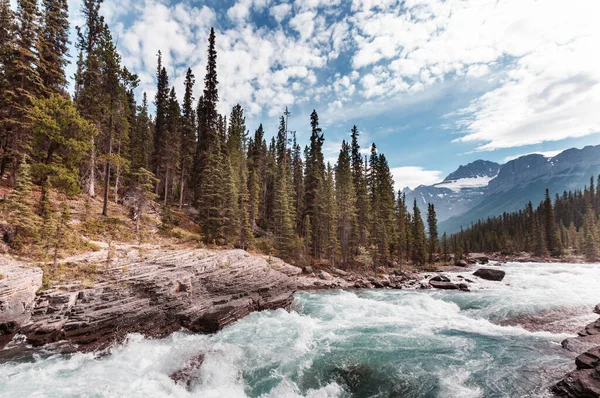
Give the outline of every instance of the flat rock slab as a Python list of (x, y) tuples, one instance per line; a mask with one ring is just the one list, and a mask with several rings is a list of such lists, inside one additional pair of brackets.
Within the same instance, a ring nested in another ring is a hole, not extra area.
[(85, 290), (79, 286), (58, 286), (40, 293), (35, 299), (29, 320), (18, 329), (19, 333), (25, 335), (28, 344), (40, 346), (61, 341), (80, 351), (90, 351), (108, 348), (114, 342), (122, 341), (128, 333), (140, 333), (150, 337), (163, 337), (183, 328), (194, 332), (209, 333), (215, 332), (254, 311), (267, 309), (288, 308), (293, 300), (293, 294), (296, 289), (295, 278), (289, 275), (296, 275), (302, 271), (279, 260), (251, 255), (242, 250), (213, 251), (201, 249), (183, 249), (179, 250), (156, 250), (144, 253), (144, 259), (133, 255), (121, 260), (105, 273), (104, 280)]

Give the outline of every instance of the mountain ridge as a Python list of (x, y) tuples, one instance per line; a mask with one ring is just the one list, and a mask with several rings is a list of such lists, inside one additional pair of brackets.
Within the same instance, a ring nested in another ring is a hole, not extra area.
[(440, 232), (452, 233), (480, 219), (498, 215), (523, 208), (530, 201), (535, 205), (542, 199), (547, 188), (552, 196), (559, 194), (566, 190), (580, 189), (589, 182), (590, 177), (600, 174), (600, 145), (581, 148), (570, 148), (552, 157), (545, 157), (540, 154), (525, 155), (502, 164), (483, 160), (477, 160), (466, 165), (461, 165), (441, 182), (427, 186), (422, 185), (412, 190), (403, 190), (409, 203), (416, 199), (422, 211), (427, 208), (427, 203), (433, 203), (438, 214), (439, 228)]

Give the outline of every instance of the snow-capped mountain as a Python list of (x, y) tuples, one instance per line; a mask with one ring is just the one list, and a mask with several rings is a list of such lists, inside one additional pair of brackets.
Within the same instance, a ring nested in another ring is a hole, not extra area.
[(428, 203), (434, 203), (438, 217), (438, 221), (442, 221), (454, 216), (460, 215), (472, 208), (480, 202), (486, 193), (489, 182), (497, 176), (500, 169), (500, 165), (493, 162), (482, 160), (478, 160), (463, 166), (463, 164), (455, 171), (447, 176), (442, 182), (429, 186), (420, 186), (412, 190), (407, 188), (403, 191), (406, 195), (407, 203), (411, 204), (415, 198), (422, 212), (426, 211)]
[(552, 196), (570, 190), (581, 189), (590, 182), (590, 177), (596, 178), (600, 172), (600, 145), (578, 149), (574, 148), (566, 150), (553, 157), (545, 157), (539, 154), (528, 155), (512, 160), (501, 166), (497, 176), (489, 181), (478, 201), (470, 201), (471, 206), (467, 210), (454, 213), (450, 216), (440, 220), (439, 231), (456, 232), (461, 227), (466, 227), (472, 222), (492, 216), (498, 216), (505, 212), (510, 212), (521, 209), (530, 201), (536, 206), (543, 198), (547, 188)]

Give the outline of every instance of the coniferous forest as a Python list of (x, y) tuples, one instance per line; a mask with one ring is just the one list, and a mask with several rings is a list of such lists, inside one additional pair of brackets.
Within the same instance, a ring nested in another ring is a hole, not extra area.
[[(13, 249), (36, 246), (55, 247), (55, 254), (69, 228), (69, 207), (53, 205), (49, 198), (84, 198), (87, 213), (90, 198), (102, 199), (102, 216), (110, 218), (110, 202), (126, 205), (135, 221), (135, 233), (142, 232), (144, 214), (158, 205), (164, 230), (173, 223), (173, 211), (186, 211), (199, 226), (205, 244), (260, 250), (301, 265), (320, 260), (345, 268), (356, 266), (358, 259), (371, 268), (409, 261), (419, 266), (433, 260), (438, 249), (437, 222), (433, 205), (426, 216), (429, 238), (417, 203), (406, 203), (401, 193), (396, 194), (386, 157), (372, 144), (369, 156), (362, 158), (357, 126), (349, 128), (350, 140), (342, 143), (336, 165), (325, 164), (323, 150), (325, 139), (316, 109), (310, 114), (310, 143), (302, 149), (288, 126), (289, 111), (283, 108), (278, 129), (269, 140), (261, 124), (253, 133), (247, 130), (243, 108), (236, 104), (227, 116), (217, 112), (219, 97), (215, 30), (210, 30), (202, 95), (194, 99), (195, 72), (188, 69), (183, 88), (171, 86), (159, 51), (157, 57), (155, 98), (135, 97), (139, 79), (123, 65), (107, 23), (99, 13), (102, 0), (83, 0), (82, 11), (85, 23), (77, 28), (76, 57), (68, 55), (69, 29), (67, 1), (19, 0), (13, 13), (8, 0), (0, 0), (0, 176), (12, 189), (2, 204), (3, 218), (16, 228)], [(77, 67), (71, 94), (64, 68), (73, 57)], [(150, 100), (155, 104), (155, 115), (150, 115)], [(40, 189), (39, 199), (31, 193), (33, 188)]]
[(561, 195), (556, 194), (553, 202), (547, 189), (544, 200), (536, 207), (530, 202), (521, 210), (480, 221), (450, 237), (453, 246), (459, 255), (471, 252), (503, 252), (509, 254), (517, 252), (527, 252), (539, 257), (548, 256), (558, 257), (568, 252), (583, 255), (587, 262), (595, 262), (599, 260), (598, 245), (598, 232), (600, 228), (600, 175), (595, 186), (593, 176), (584, 190), (566, 191)]
[[(400, 191), (396, 193), (386, 156), (372, 143), (369, 156), (362, 156), (357, 126), (349, 128), (349, 140), (342, 142), (336, 165), (325, 163), (323, 149), (325, 139), (316, 109), (310, 114), (310, 142), (303, 149), (288, 125), (288, 108), (282, 109), (278, 130), (269, 135), (260, 124), (253, 133), (247, 129), (243, 108), (239, 104), (223, 115), (216, 110), (219, 100), (216, 41), (214, 28), (210, 32), (203, 82), (197, 84), (194, 72), (188, 68), (183, 88), (172, 87), (159, 50), (157, 57), (155, 98), (135, 98), (139, 78), (123, 65), (110, 29), (99, 12), (102, 0), (83, 0), (82, 11), (85, 23), (77, 28), (76, 57), (68, 54), (68, 1), (20, 0), (14, 12), (8, 0), (0, 0), (0, 178), (10, 189), (1, 204), (3, 219), (15, 228), (11, 246), (17, 251), (35, 245), (56, 257), (65, 235), (69, 233), (71, 216), (66, 201), (75, 197), (85, 201), (87, 214), (91, 197), (102, 200), (102, 216), (110, 218), (110, 202), (125, 206), (135, 222), (135, 233), (142, 236), (144, 216), (151, 208), (159, 213), (163, 231), (169, 229), (174, 221), (173, 211), (187, 213), (199, 228), (204, 244), (258, 250), (300, 265), (323, 261), (342, 268), (386, 266), (403, 263), (421, 265), (462, 257), (471, 252), (529, 252), (539, 256), (559, 256), (567, 251), (583, 253), (588, 261), (596, 261), (600, 207), (600, 187), (592, 182), (583, 191), (567, 192), (553, 200), (548, 196), (535, 210), (531, 203), (523, 210), (480, 221), (455, 234), (439, 236), (434, 205), (430, 204), (426, 215), (413, 203), (407, 203)], [(76, 58), (76, 72), (71, 93), (65, 69), (71, 58)], [(194, 85), (203, 84), (202, 96), (194, 98)], [(154, 103), (155, 115), (150, 115), (150, 101)], [(51, 203), (53, 195), (64, 203)], [(31, 193), (39, 188), (39, 197)]]

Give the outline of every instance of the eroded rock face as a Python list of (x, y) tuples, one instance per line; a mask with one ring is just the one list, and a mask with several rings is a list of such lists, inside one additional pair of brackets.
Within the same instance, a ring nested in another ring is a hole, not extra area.
[[(587, 398), (600, 397), (600, 318), (596, 321), (591, 323), (578, 333), (578, 337), (570, 338), (563, 341), (562, 344), (564, 348), (580, 353), (575, 360), (577, 370), (570, 373), (554, 387), (553, 391), (560, 396), (572, 398)], [(596, 306), (596, 313), (599, 306)]]
[(483, 279), (494, 281), (502, 281), (505, 275), (505, 272), (501, 270), (491, 269), (485, 268), (481, 268), (479, 269), (472, 274), (475, 276), (477, 276)]
[(30, 320), (31, 314), (31, 310), (35, 304), (36, 292), (42, 285), (42, 278), (43, 274), (40, 268), (27, 265), (4, 256), (0, 256), (0, 348), (9, 342), (19, 328)]
[(277, 259), (266, 260), (241, 250), (210, 251), (184, 249), (148, 253), (146, 259), (132, 258), (121, 261), (116, 268), (107, 273), (107, 279), (91, 288), (81, 290), (78, 286), (61, 286), (43, 292), (36, 299), (30, 320), (19, 329), (19, 333), (24, 334), (28, 343), (37, 346), (60, 341), (70, 344), (80, 351), (90, 351), (106, 348), (116, 341), (121, 341), (129, 332), (136, 332), (152, 337), (163, 337), (184, 327), (194, 332), (210, 333), (215, 332), (253, 311), (288, 307), (292, 304), (295, 287), (292, 276), (302, 271)]

